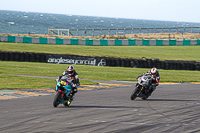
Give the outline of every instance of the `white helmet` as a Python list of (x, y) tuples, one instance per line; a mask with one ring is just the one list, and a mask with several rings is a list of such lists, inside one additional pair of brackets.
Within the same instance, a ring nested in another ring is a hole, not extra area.
[(151, 69), (151, 72), (152, 74), (156, 74), (157, 70), (158, 69), (154, 67), (154, 68)]
[(67, 69), (68, 75), (71, 76), (73, 75), (75, 71), (73, 66), (68, 66)]

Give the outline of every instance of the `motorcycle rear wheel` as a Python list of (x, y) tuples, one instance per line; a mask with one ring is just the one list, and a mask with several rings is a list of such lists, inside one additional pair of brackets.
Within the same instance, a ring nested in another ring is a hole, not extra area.
[(136, 87), (133, 91), (131, 95), (130, 99), (133, 100), (137, 97), (137, 95), (139, 88)]
[(53, 102), (53, 106), (56, 107), (58, 106), (61, 100), (61, 92), (58, 92), (55, 96)]
[(149, 96), (146, 96), (141, 99), (146, 100), (147, 100)]
[(71, 103), (72, 102), (70, 98), (69, 100), (63, 103), (64, 106), (69, 106)]

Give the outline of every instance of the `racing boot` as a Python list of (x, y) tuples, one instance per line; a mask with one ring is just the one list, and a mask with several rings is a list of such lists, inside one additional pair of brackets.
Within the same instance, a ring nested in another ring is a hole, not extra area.
[(72, 100), (75, 98), (75, 93), (77, 93), (77, 88), (75, 87), (76, 88), (72, 88), (72, 94), (71, 92), (70, 96)]
[(71, 100), (73, 100), (75, 98), (74, 94), (70, 93), (72, 94), (69, 95)]
[(148, 91), (147, 95), (148, 97), (151, 96), (152, 90), (153, 89), (152, 85), (150, 85)]
[(156, 87), (157, 86), (153, 85), (149, 93), (149, 96), (151, 96), (152, 92), (156, 90)]

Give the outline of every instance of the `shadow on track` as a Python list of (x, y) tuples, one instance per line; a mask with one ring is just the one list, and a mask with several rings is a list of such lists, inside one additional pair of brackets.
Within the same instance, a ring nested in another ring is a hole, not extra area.
[(183, 101), (185, 102), (189, 101), (187, 102), (192, 101), (200, 101), (200, 100), (190, 100), (184, 99), (186, 100), (174, 99), (152, 99), (142, 100), (141, 98), (141, 101)]
[(105, 109), (122, 109), (120, 108), (124, 109), (125, 108), (130, 109), (141, 108), (143, 107), (134, 107), (120, 106), (76, 106), (70, 105), (69, 107), (61, 106), (60, 104), (59, 108), (92, 108)]

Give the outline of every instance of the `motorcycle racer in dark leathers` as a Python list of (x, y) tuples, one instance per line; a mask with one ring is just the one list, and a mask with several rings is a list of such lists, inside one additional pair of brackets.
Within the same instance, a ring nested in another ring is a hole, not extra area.
[(81, 85), (80, 84), (79, 80), (79, 76), (77, 72), (75, 71), (74, 67), (70, 65), (70, 66), (67, 67), (66, 71), (63, 72), (62, 76), (59, 76), (58, 79), (59, 81), (61, 77), (65, 75), (66, 75), (70, 76), (73, 80), (72, 83), (73, 81), (72, 90), (72, 97), (74, 97), (74, 94), (77, 93), (77, 86)]

